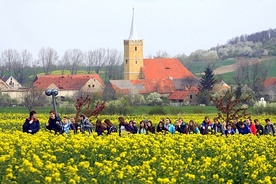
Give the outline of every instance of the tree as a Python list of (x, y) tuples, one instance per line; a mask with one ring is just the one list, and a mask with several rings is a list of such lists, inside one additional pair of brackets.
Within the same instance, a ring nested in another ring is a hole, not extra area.
[(168, 58), (171, 56), (166, 52), (168, 51), (163, 51), (159, 50), (159, 51), (155, 53), (157, 54), (153, 57), (156, 58)]
[(47, 99), (42, 91), (38, 90), (33, 87), (31, 87), (24, 98), (24, 99), (23, 105), (30, 111), (34, 108), (32, 107), (39, 106), (45, 106), (47, 103)]
[(218, 118), (227, 123), (229, 123), (236, 118), (242, 118), (248, 116), (250, 113), (247, 112), (248, 106), (242, 103), (248, 101), (251, 97), (252, 96), (248, 95), (244, 97), (241, 96), (235, 97), (235, 91), (232, 89), (230, 89), (226, 91), (225, 94), (217, 96), (211, 96), (211, 100), (216, 106), (219, 112), (218, 113)]
[(149, 105), (153, 105), (151, 106), (157, 105), (161, 105), (162, 103), (161, 95), (159, 93), (153, 92), (155, 93), (150, 93), (146, 98), (146, 100), (148, 104)]
[(207, 90), (207, 91), (211, 91), (213, 88), (216, 81), (214, 77), (214, 74), (211, 68), (209, 67), (211, 66), (207, 66), (206, 71), (205, 69), (204, 74), (201, 78), (199, 86), (199, 91), (201, 92)]
[(38, 60), (42, 66), (44, 71), (45, 75), (50, 75), (55, 66), (55, 65), (58, 60), (59, 56), (58, 57), (57, 51), (52, 48), (48, 47), (49, 48), (44, 48), (40, 49), (38, 56)]
[(1, 63), (3, 63), (5, 67), (8, 71), (8, 74), (10, 77), (12, 69), (13, 68), (13, 64), (18, 62), (20, 60), (20, 56), (18, 51), (14, 49), (9, 49), (2, 52), (1, 57)]
[(107, 52), (105, 60), (106, 66), (105, 65), (106, 70), (105, 75), (106, 80), (105, 81), (111, 80), (122, 79), (122, 73), (120, 69), (121, 65), (122, 65), (123, 61), (122, 55), (115, 49), (108, 49)]
[(264, 82), (266, 78), (271, 65), (271, 62), (267, 61), (262, 61), (262, 62), (258, 59), (246, 59), (242, 58), (240, 59), (239, 60), (238, 65), (235, 77), (234, 78), (236, 82), (236, 84), (247, 84), (256, 94), (260, 94), (260, 93), (263, 89), (262, 90), (263, 82)]
[(13, 62), (13, 68), (12, 68), (15, 78), (19, 81), (17, 82), (23, 83), (25, 82), (27, 78), (31, 75), (30, 70), (28, 73), (27, 69), (31, 68), (29, 66), (32, 61), (33, 60), (32, 55), (29, 51), (25, 50), (23, 50), (20, 54), (20, 55), (19, 59)]
[(67, 65), (70, 71), (70, 72), (72, 75), (77, 74), (77, 72), (82, 62), (83, 62), (84, 56), (83, 52), (79, 49), (69, 49), (67, 50), (66, 50), (63, 57), (62, 56), (62, 60), (63, 64)]

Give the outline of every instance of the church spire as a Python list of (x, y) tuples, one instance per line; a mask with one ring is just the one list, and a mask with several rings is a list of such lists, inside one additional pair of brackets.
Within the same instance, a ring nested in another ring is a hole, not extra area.
[(136, 30), (136, 29), (134, 21), (134, 8), (133, 6), (133, 11), (132, 20), (131, 27), (130, 31), (129, 40), (139, 40)]

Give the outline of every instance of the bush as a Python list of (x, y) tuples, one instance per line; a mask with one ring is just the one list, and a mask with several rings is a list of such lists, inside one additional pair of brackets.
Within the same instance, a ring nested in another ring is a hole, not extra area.
[(267, 114), (272, 115), (276, 114), (276, 103), (269, 103), (265, 105), (267, 106), (259, 105), (257, 102), (253, 107), (255, 113), (258, 114)]
[(165, 110), (164, 110), (162, 106), (155, 106), (152, 108), (151, 109), (148, 113), (150, 115), (163, 115), (167, 114)]
[(68, 114), (66, 115), (70, 114), (74, 114), (76, 113), (76, 109), (75, 109), (74, 105), (68, 102), (63, 102), (60, 106), (58, 110), (61, 115), (64, 114)]

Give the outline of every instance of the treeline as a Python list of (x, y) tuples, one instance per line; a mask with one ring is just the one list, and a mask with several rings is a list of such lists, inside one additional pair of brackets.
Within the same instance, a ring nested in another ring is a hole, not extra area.
[(183, 54), (176, 57), (185, 64), (190, 62), (213, 61), (224, 60), (230, 58), (240, 58), (238, 57), (253, 58), (267, 56), (276, 56), (276, 29), (270, 29), (263, 31), (259, 32), (248, 35), (243, 34), (243, 35), (235, 37), (227, 41), (227, 43), (222, 45), (218, 45), (209, 49), (210, 50), (204, 50), (200, 49), (193, 52), (188, 56)]
[(221, 59), (233, 58), (242, 57), (253, 57), (272, 56), (276, 56), (276, 29), (270, 29), (263, 31), (259, 32), (248, 35), (244, 34), (244, 35), (237, 36), (229, 40), (226, 44), (222, 45), (218, 45), (217, 47), (210, 49), (217, 51), (218, 55)]

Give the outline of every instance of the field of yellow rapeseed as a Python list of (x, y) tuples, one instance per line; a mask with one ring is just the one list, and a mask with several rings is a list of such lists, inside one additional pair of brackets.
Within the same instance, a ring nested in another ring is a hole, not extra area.
[[(120, 137), (116, 134), (105, 136), (97, 136), (95, 132), (89, 136), (85, 134), (54, 135), (45, 130), (44, 126), (48, 118), (47, 114), (37, 114), (41, 124), (41, 129), (35, 136), (22, 132), (21, 127), (28, 114), (0, 114), (0, 183), (276, 183), (276, 141), (274, 136), (235, 135), (226, 137), (219, 135), (182, 135), (178, 134), (172, 135), (168, 134), (164, 135), (157, 134), (147, 135), (124, 135)], [(127, 121), (133, 118), (137, 121), (147, 118), (157, 124), (161, 117), (157, 116), (137, 117), (126, 117)], [(186, 122), (193, 118), (199, 124), (203, 119), (205, 115), (186, 115), (182, 117)], [(108, 116), (116, 125), (118, 116)], [(259, 116), (258, 119), (262, 122), (266, 117)], [(274, 122), (275, 117), (268, 117)], [(179, 118), (171, 116), (172, 120)], [(107, 118), (102, 115), (101, 119)]]

